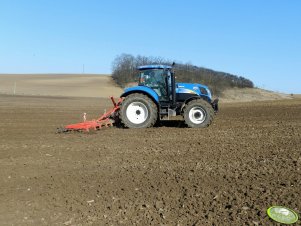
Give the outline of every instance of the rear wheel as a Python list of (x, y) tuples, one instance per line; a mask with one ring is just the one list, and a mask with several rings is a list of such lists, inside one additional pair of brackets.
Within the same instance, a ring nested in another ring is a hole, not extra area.
[(210, 104), (204, 100), (202, 99), (196, 99), (191, 101), (184, 107), (183, 114), (184, 112), (184, 117), (185, 123), (189, 126), (187, 127), (196, 128), (203, 128), (208, 126), (212, 123), (214, 116), (214, 111)]
[(120, 115), (121, 121), (124, 126), (130, 128), (145, 128), (152, 127), (155, 123), (157, 120), (158, 116), (158, 112), (156, 104), (147, 96), (139, 93), (135, 93), (128, 96), (123, 100), (121, 104)]

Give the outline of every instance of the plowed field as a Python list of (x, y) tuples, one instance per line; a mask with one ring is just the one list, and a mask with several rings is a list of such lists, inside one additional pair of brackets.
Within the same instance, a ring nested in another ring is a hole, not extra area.
[(266, 210), (271, 205), (283, 205), (301, 212), (301, 99), (252, 103), (222, 104), (219, 113), (211, 126), (205, 129), (195, 129), (183, 128), (177, 121), (163, 123), (160, 127), (145, 129), (126, 129), (110, 128), (88, 133), (56, 134), (56, 128), (61, 125), (81, 121), (81, 114), (86, 111), (89, 119), (95, 118), (111, 105), (109, 100), (93, 98), (9, 96), (0, 95), (0, 225), (191, 225), (232, 225), (279, 225), (267, 217)]

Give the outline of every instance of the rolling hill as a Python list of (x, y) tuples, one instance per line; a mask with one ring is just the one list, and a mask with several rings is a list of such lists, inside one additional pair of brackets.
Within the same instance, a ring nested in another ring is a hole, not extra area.
[[(53, 96), (76, 97), (95, 97), (106, 98), (110, 96), (119, 97), (123, 90), (114, 81), (111, 76), (107, 75), (89, 74), (0, 74), (0, 93), (5, 94), (27, 95), (42, 96)], [(220, 96), (221, 102), (235, 102), (256, 101), (286, 99), (294, 98), (291, 95), (283, 94), (256, 88), (232, 88), (224, 91)]]

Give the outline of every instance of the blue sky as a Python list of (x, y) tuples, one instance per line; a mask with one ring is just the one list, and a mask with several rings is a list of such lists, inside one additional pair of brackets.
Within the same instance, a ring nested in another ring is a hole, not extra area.
[(171, 1), (163, 0), (112, 0), (108, 1), (94, 0), (18, 0), (0, 0), (0, 73), (81, 73), (84, 64), (86, 73), (111, 73), (112, 62), (116, 56), (125, 53), (148, 56), (158, 56), (184, 63), (188, 62), (200, 66), (243, 76), (252, 80), (256, 86), (267, 89), (289, 93), (301, 93), (301, 0), (267, 0), (263, 1), (255, 0), (250, 1), (240, 0), (227, 1), (223, 0), (197, 0), (185, 1), (175, 0)]

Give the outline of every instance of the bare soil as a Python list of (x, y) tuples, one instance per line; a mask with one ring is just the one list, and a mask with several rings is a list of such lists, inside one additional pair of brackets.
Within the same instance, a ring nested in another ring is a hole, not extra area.
[(183, 128), (179, 121), (165, 122), (160, 127), (145, 129), (126, 129), (110, 128), (84, 133), (56, 134), (56, 127), (80, 121), (83, 112), (87, 112), (90, 119), (95, 118), (111, 105), (109, 99), (95, 98), (15, 96), (0, 94), (0, 225), (201, 225), (280, 225), (267, 218), (266, 209), (273, 205), (285, 205), (301, 214), (301, 99), (263, 102), (221, 104), (221, 109), (211, 126), (205, 129), (197, 129)]

